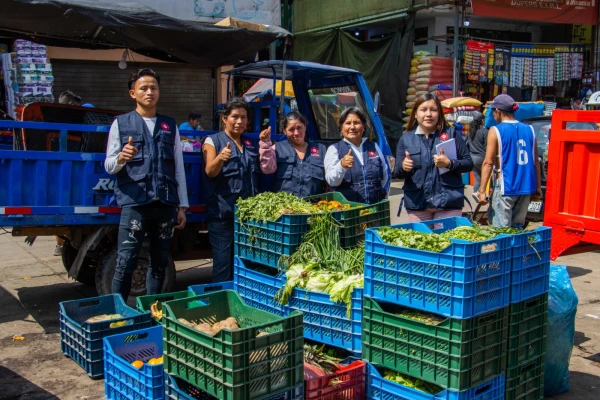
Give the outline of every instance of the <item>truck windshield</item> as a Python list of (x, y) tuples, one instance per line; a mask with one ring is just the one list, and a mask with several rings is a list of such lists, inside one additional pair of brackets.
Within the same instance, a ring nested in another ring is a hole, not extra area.
[(349, 107), (358, 107), (365, 112), (367, 119), (367, 125), (365, 128), (365, 134), (372, 140), (377, 140), (376, 134), (373, 129), (373, 125), (363, 99), (360, 93), (355, 85), (348, 85), (344, 86), (340, 86), (317, 88), (312, 88), (308, 90), (310, 100), (319, 135), (322, 140), (340, 140), (342, 137), (338, 125), (339, 118), (343, 110)]

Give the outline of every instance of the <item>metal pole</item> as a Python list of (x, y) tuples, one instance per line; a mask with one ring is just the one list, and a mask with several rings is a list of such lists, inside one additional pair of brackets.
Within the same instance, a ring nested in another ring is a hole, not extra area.
[(457, 97), (458, 90), (458, 67), (457, 69), (458, 61), (458, 51), (459, 29), (459, 11), (458, 2), (456, 2), (455, 5), (454, 31), (453, 46), (453, 97)]
[(285, 101), (285, 97), (286, 75), (286, 54), (287, 50), (288, 38), (286, 37), (283, 41), (283, 52), (282, 57), (283, 61), (282, 70), (280, 101), (280, 120), (282, 120), (285, 113), (284, 109)]

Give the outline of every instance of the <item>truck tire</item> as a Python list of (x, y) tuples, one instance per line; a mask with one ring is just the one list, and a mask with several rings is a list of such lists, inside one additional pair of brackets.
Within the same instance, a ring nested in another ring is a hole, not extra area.
[[(84, 285), (93, 286), (95, 283), (95, 279), (98, 262), (87, 256), (84, 259), (77, 278), (76, 280)], [(78, 249), (74, 248), (67, 239), (63, 244), (62, 255), (62, 260), (64, 268), (68, 273), (78, 253)]]
[[(112, 283), (115, 271), (117, 260), (117, 249), (115, 245), (109, 252), (105, 254), (104, 258), (96, 271), (95, 280), (98, 295), (112, 294)], [(141, 250), (138, 259), (138, 264), (137, 268), (134, 272), (132, 279), (132, 286), (130, 294), (130, 298), (140, 296), (146, 294), (146, 273), (150, 261), (148, 249), (145, 245)], [(175, 282), (175, 265), (170, 255), (169, 262), (166, 269), (163, 287), (161, 293), (171, 292)]]

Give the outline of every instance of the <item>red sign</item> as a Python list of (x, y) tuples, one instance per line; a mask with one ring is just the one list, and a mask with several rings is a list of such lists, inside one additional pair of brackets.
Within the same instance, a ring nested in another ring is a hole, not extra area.
[(480, 16), (485, 16), (498, 18), (537, 21), (549, 23), (570, 24), (589, 24), (594, 25), (598, 24), (598, 0), (472, 0), (473, 14)]
[(488, 53), (489, 50), (494, 50), (496, 46), (492, 43), (478, 41), (472, 40), (467, 40), (466, 44), (467, 50), (470, 50), (479, 52)]

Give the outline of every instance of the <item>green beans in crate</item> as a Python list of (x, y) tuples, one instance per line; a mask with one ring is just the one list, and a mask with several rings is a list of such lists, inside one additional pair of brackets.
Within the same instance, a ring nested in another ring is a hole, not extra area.
[(381, 303), (369, 297), (364, 297), (363, 322), (363, 359), (377, 365), (456, 391), (462, 391), (484, 382), (504, 372), (506, 361), (508, 306), (470, 319), (458, 319), (420, 312), (393, 304)]
[[(301, 312), (293, 312), (285, 318), (247, 306), (235, 291), (224, 290), (208, 294), (163, 303), (164, 318), (163, 327), (165, 371), (188, 382), (211, 395), (223, 400), (245, 400), (261, 398), (296, 387), (303, 383), (303, 329)], [(211, 325), (231, 317), (235, 318), (241, 329), (223, 329), (213, 336), (184, 323), (207, 323)]]

